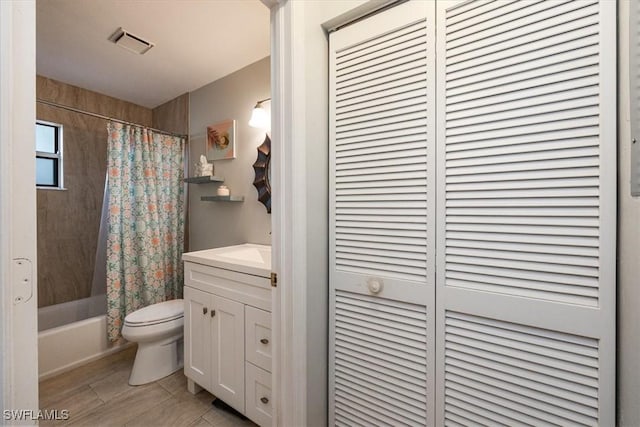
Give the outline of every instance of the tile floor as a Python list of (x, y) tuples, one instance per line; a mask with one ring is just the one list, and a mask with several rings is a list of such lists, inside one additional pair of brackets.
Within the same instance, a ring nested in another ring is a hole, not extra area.
[(41, 426), (59, 425), (70, 426), (143, 426), (228, 427), (237, 426), (256, 427), (254, 423), (212, 406), (213, 396), (205, 390), (194, 396), (186, 390), (186, 379), (181, 370), (154, 383), (134, 387), (128, 385), (128, 378), (135, 354), (135, 346), (123, 351), (95, 361), (55, 377), (40, 382), (40, 405), (43, 410), (69, 410), (69, 419), (64, 421), (40, 421)]

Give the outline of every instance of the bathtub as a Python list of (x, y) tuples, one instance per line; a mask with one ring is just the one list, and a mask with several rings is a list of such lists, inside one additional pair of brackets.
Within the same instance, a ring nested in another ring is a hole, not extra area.
[(38, 327), (39, 379), (43, 380), (123, 349), (132, 344), (124, 342), (113, 344), (109, 343), (106, 332), (106, 295), (101, 295), (38, 309)]

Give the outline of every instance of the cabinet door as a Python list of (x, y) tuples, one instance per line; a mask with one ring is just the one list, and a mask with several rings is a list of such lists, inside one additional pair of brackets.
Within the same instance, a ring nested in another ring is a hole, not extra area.
[(184, 301), (185, 305), (184, 316), (184, 343), (185, 347), (184, 356), (184, 367), (185, 375), (202, 387), (211, 391), (211, 328), (210, 311), (212, 308), (212, 296), (204, 292), (188, 287), (184, 287)]
[(243, 412), (245, 408), (244, 371), (245, 356), (244, 347), (244, 305), (218, 296), (213, 296), (213, 304), (214, 312), (212, 325), (213, 329), (212, 358), (212, 393), (238, 411)]

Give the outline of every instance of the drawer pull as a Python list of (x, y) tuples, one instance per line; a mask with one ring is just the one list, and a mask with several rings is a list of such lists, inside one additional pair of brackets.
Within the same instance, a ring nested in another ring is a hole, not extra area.
[(267, 338), (264, 338), (260, 339), (260, 341), (261, 343), (266, 345), (267, 343), (268, 345), (269, 341)]
[(262, 397), (261, 399), (260, 397), (260, 401), (264, 404), (267, 404), (269, 401), (270, 400), (266, 397)]
[(211, 310), (210, 314), (212, 318), (215, 316), (216, 312), (215, 310)]
[(202, 308), (203, 315), (206, 315), (208, 311), (208, 308), (207, 307), (203, 307), (203, 310)]

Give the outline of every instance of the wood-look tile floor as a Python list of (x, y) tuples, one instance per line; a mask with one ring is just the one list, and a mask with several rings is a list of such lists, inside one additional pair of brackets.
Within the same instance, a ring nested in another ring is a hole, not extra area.
[(235, 426), (256, 427), (254, 423), (212, 406), (215, 397), (206, 391), (193, 395), (187, 391), (186, 378), (181, 370), (156, 382), (140, 386), (128, 386), (128, 379), (135, 355), (135, 346), (123, 351), (95, 361), (55, 377), (40, 382), (39, 396), (41, 410), (68, 410), (70, 419), (57, 421), (40, 421), (41, 426), (59, 425), (70, 426), (141, 426), (230, 427)]

